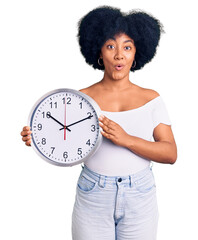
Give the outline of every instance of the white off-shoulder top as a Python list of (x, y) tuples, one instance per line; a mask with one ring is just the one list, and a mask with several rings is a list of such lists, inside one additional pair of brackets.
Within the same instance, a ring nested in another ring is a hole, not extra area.
[[(153, 141), (153, 132), (156, 126), (158, 126), (160, 123), (168, 125), (172, 125), (165, 105), (160, 95), (144, 105), (135, 109), (125, 111), (117, 112), (112, 112), (102, 111), (103, 115), (117, 123), (130, 135), (138, 137), (149, 141)], [(150, 160), (149, 160), (137, 155), (127, 148), (119, 146), (115, 144), (110, 140), (104, 137), (100, 147), (95, 154), (90, 157), (85, 163), (86, 166), (93, 171), (103, 175), (110, 176), (123, 176), (133, 174), (145, 168), (150, 164)]]

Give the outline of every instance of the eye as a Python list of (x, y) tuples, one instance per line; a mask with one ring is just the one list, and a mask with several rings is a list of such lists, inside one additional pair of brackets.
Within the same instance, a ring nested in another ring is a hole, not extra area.
[(125, 49), (127, 50), (131, 50), (131, 47), (130, 46), (126, 46)]
[(106, 46), (108, 47), (106, 48), (110, 49), (114, 49), (114, 46), (110, 44)]

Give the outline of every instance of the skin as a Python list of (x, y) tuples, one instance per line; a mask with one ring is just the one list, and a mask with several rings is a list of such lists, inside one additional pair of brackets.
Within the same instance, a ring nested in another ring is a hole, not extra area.
[[(109, 39), (103, 46), (101, 50), (100, 58), (102, 58), (105, 67), (104, 76), (102, 80), (86, 88), (80, 90), (94, 99), (103, 111), (117, 112), (131, 110), (142, 106), (159, 95), (156, 91), (149, 89), (142, 88), (132, 83), (129, 79), (129, 75), (131, 67), (135, 58), (136, 49), (133, 40), (124, 33), (116, 35), (113, 39)], [(100, 116), (99, 119), (101, 128), (102, 128), (101, 134), (110, 140), (115, 144), (129, 149), (138, 155), (150, 160), (161, 163), (174, 164), (177, 158), (177, 149), (171, 126), (163, 124), (159, 124), (154, 130), (153, 135), (155, 142), (148, 141), (128, 134), (124, 130), (120, 125), (105, 116)], [(30, 127), (26, 126), (21, 133), (22, 139), (28, 147), (31, 145)], [(119, 69), (118, 65), (123, 65)]]

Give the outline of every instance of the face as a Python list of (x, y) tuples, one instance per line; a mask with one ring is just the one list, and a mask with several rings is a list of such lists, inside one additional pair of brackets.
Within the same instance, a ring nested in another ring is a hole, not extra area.
[(106, 41), (101, 50), (101, 54), (100, 56), (103, 60), (104, 65), (105, 69), (105, 75), (112, 79), (116, 80), (123, 79), (127, 77), (129, 77), (129, 73), (132, 65), (135, 58), (135, 54), (136, 50), (133, 39), (131, 39), (128, 35), (124, 34), (120, 34), (118, 35), (117, 35), (113, 38)]

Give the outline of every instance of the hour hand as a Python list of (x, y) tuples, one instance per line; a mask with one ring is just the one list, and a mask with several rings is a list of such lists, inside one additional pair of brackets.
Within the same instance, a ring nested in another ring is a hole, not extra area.
[(63, 124), (56, 119), (51, 115), (48, 113), (47, 112), (47, 116), (50, 118), (51, 118), (63, 127), (64, 130), (65, 128), (69, 131), (71, 132), (71, 131), (67, 126), (63, 126), (65, 125)]

